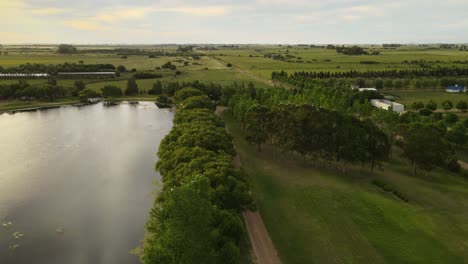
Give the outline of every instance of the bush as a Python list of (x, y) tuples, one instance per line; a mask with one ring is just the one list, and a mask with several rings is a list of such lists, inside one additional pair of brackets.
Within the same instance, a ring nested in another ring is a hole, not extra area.
[(409, 199), (408, 199), (392, 185), (389, 184), (384, 182), (384, 181), (377, 179), (376, 179), (371, 182), (386, 192), (390, 192), (392, 193), (400, 199), (405, 202), (409, 202)]
[(424, 109), (420, 109), (419, 112), (421, 115), (425, 116), (429, 116), (434, 112), (432, 111), (431, 110), (427, 108), (422, 108)]
[(416, 102), (413, 102), (411, 106), (413, 108), (411, 109), (418, 110), (424, 108), (424, 106), (423, 102), (419, 101), (414, 101)]
[(122, 95), (123, 94), (121, 89), (119, 87), (110, 85), (106, 85), (108, 86), (104, 86), (101, 90), (103, 96), (106, 97), (117, 97)]
[(430, 100), (426, 105), (426, 109), (427, 108), (433, 111), (437, 110), (438, 106), (437, 105), (434, 101)]
[(201, 96), (205, 94), (201, 91), (197, 89), (189, 87), (186, 88), (184, 88), (176, 92), (174, 97), (177, 102), (181, 102), (185, 100), (190, 97), (199, 96)]
[(452, 113), (447, 113), (445, 117), (445, 121), (449, 124), (453, 124), (457, 122), (459, 118), (458, 117), (456, 114)]
[(162, 75), (153, 73), (145, 72), (139, 72), (137, 73), (136, 73), (132, 76), (136, 79), (147, 79), (162, 78)]

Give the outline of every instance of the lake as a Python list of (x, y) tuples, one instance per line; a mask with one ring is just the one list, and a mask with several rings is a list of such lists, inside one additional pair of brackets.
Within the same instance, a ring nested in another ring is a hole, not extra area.
[(97, 263), (139, 263), (138, 258), (129, 252), (140, 245), (145, 233), (145, 224), (158, 187), (156, 183), (160, 176), (154, 169), (159, 143), (172, 127), (173, 112), (167, 109), (158, 109), (152, 102), (141, 102), (137, 105), (122, 104), (115, 106), (105, 106), (101, 103), (82, 107), (68, 106), (55, 109), (0, 115), (0, 263), (70, 264)]

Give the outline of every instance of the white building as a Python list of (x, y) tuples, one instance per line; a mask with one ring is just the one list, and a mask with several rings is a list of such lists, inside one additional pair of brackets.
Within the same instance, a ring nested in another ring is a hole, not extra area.
[(377, 91), (377, 89), (375, 88), (361, 88), (357, 85), (351, 85), (351, 90), (357, 90), (361, 92), (364, 91)]
[(394, 102), (382, 99), (371, 99), (371, 104), (375, 107), (376, 107), (387, 110), (392, 110), (398, 113), (403, 113), (404, 111), (404, 105), (399, 103)]
[(50, 74), (46, 73), (0, 73), (0, 78), (49, 78), (50, 76)]
[(377, 91), (377, 89), (375, 88), (358, 88), (358, 89), (360, 92), (365, 91)]
[(466, 92), (466, 87), (462, 86), (454, 85), (456, 86), (450, 86), (446, 88), (446, 92), (451, 93), (459, 93)]

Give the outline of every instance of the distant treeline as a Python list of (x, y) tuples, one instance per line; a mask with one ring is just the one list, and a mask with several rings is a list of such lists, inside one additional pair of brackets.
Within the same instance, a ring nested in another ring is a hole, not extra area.
[(332, 78), (403, 78), (426, 77), (453, 77), (468, 76), (468, 67), (436, 67), (438, 68), (424, 69), (402, 69), (398, 70), (394, 69), (390, 70), (381, 70), (359, 71), (354, 70), (339, 72), (320, 71), (314, 72), (296, 72), (290, 75), (283, 71), (279, 72), (272, 72), (272, 79), (281, 78), (286, 78), (290, 77), (295, 78), (317, 78), (321, 79)]
[(231, 136), (226, 132), (224, 123), (213, 113), (213, 106), (207, 95), (193, 88), (186, 88), (174, 93), (180, 106), (176, 114), (172, 131), (162, 140), (158, 153), (159, 160), (156, 166), (162, 176), (163, 187), (151, 210), (147, 226), (147, 233), (141, 257), (142, 263), (228, 263), (238, 263), (240, 255), (240, 243), (246, 236), (240, 213), (245, 210), (252, 207), (252, 200), (250, 196), (246, 176), (242, 170), (236, 170), (231, 162), (235, 154)]
[(35, 63), (33, 64), (27, 63), (22, 65), (5, 68), (0, 66), (0, 72), (3, 73), (48, 73), (53, 75), (59, 72), (93, 72), (114, 71), (116, 68), (113, 64), (93, 64), (73, 63), (55, 64), (57, 65), (47, 64), (39, 64)]
[[(468, 76), (437, 76), (427, 77), (423, 76), (417, 77), (397, 77), (400, 73), (397, 72), (393, 74), (395, 77), (379, 77), (379, 72), (368, 73), (369, 77), (360, 77), (367, 74), (354, 73), (307, 72), (297, 72), (290, 74), (283, 71), (281, 72), (272, 72), (272, 80), (275, 80), (291, 84), (297, 87), (313, 87), (320, 86), (349, 88), (350, 85), (358, 85), (361, 87), (374, 87), (378, 89), (384, 88), (395, 89), (411, 89), (428, 88), (432, 89), (437, 88), (445, 88), (448, 86), (457, 84), (463, 86), (468, 86)], [(345, 77), (347, 76), (356, 76), (354, 77)], [(406, 74), (401, 74), (403, 76)]]
[(74, 89), (67, 89), (61, 86), (58, 86), (54, 80), (49, 81), (49, 82), (37, 85), (31, 85), (24, 81), (19, 81), (18, 83), (6, 85), (0, 85), (0, 100), (11, 99), (23, 99), (27, 100), (34, 99), (44, 99), (50, 101), (54, 101), (57, 99), (73, 95), (77, 96), (79, 91)]

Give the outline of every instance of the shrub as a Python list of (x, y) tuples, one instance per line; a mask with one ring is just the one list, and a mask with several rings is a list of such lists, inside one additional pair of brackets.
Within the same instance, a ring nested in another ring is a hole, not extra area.
[(385, 182), (381, 180), (377, 179), (376, 179), (371, 182), (386, 192), (390, 192), (400, 199), (405, 202), (409, 202), (409, 199), (408, 199), (392, 185)]

